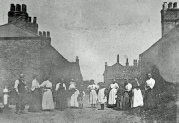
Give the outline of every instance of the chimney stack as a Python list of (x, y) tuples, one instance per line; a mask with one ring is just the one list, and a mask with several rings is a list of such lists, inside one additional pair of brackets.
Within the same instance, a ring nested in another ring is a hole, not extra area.
[(28, 17), (28, 22), (32, 23), (31, 22), (31, 17)]
[(15, 5), (13, 4), (11, 4), (10, 9), (11, 12), (14, 12), (15, 10)]
[(80, 64), (79, 63), (79, 59), (77, 55), (76, 57), (76, 63)]
[(46, 37), (46, 33), (47, 32), (43, 31), (43, 37)]
[(20, 4), (16, 4), (16, 11), (19, 12), (21, 11), (21, 5)]
[(168, 7), (168, 9), (171, 9), (172, 7), (172, 2), (169, 2)]
[(39, 32), (39, 36), (42, 36), (42, 32), (40, 30)]
[(26, 9), (27, 11), (26, 6), (25, 4), (24, 4), (22, 4), (22, 12), (25, 13), (26, 13)]
[(50, 37), (50, 33), (51, 32), (47, 31), (47, 37)]
[(173, 4), (173, 8), (177, 8), (177, 2), (174, 2)]
[(119, 63), (119, 53), (117, 56), (117, 63)]
[(37, 19), (38, 18), (34, 17), (33, 22), (34, 23), (36, 23)]
[(126, 66), (129, 66), (128, 57), (126, 60)]

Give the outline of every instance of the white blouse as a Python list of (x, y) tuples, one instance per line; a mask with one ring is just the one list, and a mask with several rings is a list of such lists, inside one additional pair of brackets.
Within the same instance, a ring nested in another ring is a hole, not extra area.
[(48, 80), (46, 81), (45, 81), (39, 86), (43, 87), (52, 88), (52, 83)]
[(32, 85), (31, 90), (34, 91), (35, 89), (36, 88), (40, 88), (39, 82), (35, 79), (32, 81)]
[(117, 83), (113, 83), (115, 84), (112, 84), (109, 86), (113, 89), (118, 89), (119, 87)]
[(155, 80), (152, 78), (150, 78), (150, 79), (146, 81), (147, 86), (149, 86), (152, 90), (155, 84)]
[[(58, 83), (56, 86), (56, 90), (55, 88), (56, 92), (59, 88), (61, 83)], [(63, 86), (65, 89), (66, 91), (66, 86), (64, 82), (63, 85)]]

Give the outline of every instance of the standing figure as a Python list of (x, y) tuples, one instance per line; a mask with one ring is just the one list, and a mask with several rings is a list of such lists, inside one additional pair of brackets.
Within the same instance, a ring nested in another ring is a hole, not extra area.
[(91, 108), (95, 108), (95, 107), (97, 100), (97, 95), (96, 91), (98, 88), (98, 87), (93, 81), (93, 84), (88, 86), (87, 88), (90, 92), (89, 97), (89, 103), (91, 104)]
[(116, 107), (117, 105), (116, 110), (123, 109), (123, 105), (124, 95), (124, 89), (121, 85), (118, 90), (116, 96), (117, 94), (116, 103)]
[(63, 111), (64, 110), (67, 108), (67, 99), (66, 90), (66, 86), (64, 82), (64, 80), (62, 77), (61, 82), (57, 83), (55, 91), (56, 91), (56, 104), (55, 109)]
[(117, 89), (119, 88), (118, 84), (117, 84), (115, 79), (114, 79), (112, 84), (110, 84), (110, 90), (109, 95), (108, 106), (110, 106), (115, 107), (116, 103), (116, 97)]
[(48, 79), (41, 84), (40, 87), (43, 87), (43, 92), (42, 105), (42, 109), (45, 110), (53, 110), (54, 109), (54, 105), (53, 101), (52, 90), (51, 92), (52, 88), (52, 85), (51, 78)]
[(70, 99), (70, 107), (74, 108), (79, 107), (79, 105), (77, 99), (79, 94), (79, 90), (76, 88), (76, 84), (72, 78), (72, 81), (70, 83), (69, 90), (71, 94)]
[(133, 90), (131, 91), (133, 91), (133, 95), (132, 106), (133, 107), (143, 106), (144, 105), (143, 102), (143, 97), (140, 89), (140, 85), (137, 78), (135, 78), (136, 86), (133, 86)]
[(15, 81), (15, 86), (14, 87), (16, 91), (16, 112), (15, 113), (17, 114), (24, 113), (25, 105), (25, 98), (26, 88), (26, 84), (24, 80), (24, 75), (22, 74), (20, 74), (19, 79)]
[(34, 75), (33, 78), (31, 89), (31, 101), (28, 111), (31, 112), (40, 112), (42, 109), (42, 95), (39, 82), (37, 80), (37, 75)]
[(77, 100), (78, 100), (80, 110), (81, 109), (83, 109), (83, 100), (85, 96), (85, 92), (82, 90), (80, 90), (79, 93)]
[(98, 102), (100, 103), (101, 107), (102, 108), (97, 110), (104, 110), (104, 105), (107, 101), (107, 98), (105, 94), (105, 89), (107, 89), (101, 86), (99, 86), (100, 88), (98, 94)]
[(125, 82), (125, 86), (124, 99), (124, 104), (126, 108), (127, 108), (131, 107), (132, 99), (132, 84), (128, 82)]
[(148, 78), (150, 78), (146, 81), (145, 90), (145, 96), (144, 99), (145, 97), (144, 102), (145, 109), (152, 109), (156, 107), (156, 102), (154, 90), (155, 85), (155, 81), (152, 77), (151, 73), (148, 73)]
[(9, 96), (9, 92), (7, 87), (5, 85), (5, 88), (3, 90), (3, 104), (5, 109), (8, 108), (9, 100), (8, 101)]

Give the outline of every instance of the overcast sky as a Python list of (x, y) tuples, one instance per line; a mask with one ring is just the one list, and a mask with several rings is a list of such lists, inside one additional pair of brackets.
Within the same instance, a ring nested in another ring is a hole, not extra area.
[[(51, 31), (52, 44), (69, 62), (75, 61), (75, 57), (79, 56), (80, 63), (81, 69), (82, 74), (85, 80), (94, 79), (96, 82), (103, 81), (103, 75), (105, 62), (107, 62), (110, 66), (116, 63), (117, 59), (117, 54), (119, 54), (120, 63), (124, 66), (127, 56), (131, 66), (133, 63), (133, 59), (138, 59), (140, 54), (148, 48), (160, 38), (161, 38), (161, 18), (160, 11), (164, 2), (169, 0), (102, 0), (0, 0), (0, 25), (7, 23), (7, 14), (10, 9), (10, 3), (18, 4), (27, 4), (27, 11), (31, 17), (36, 16), (40, 31)], [(170, 0), (172, 2), (177, 2), (177, 0)]]

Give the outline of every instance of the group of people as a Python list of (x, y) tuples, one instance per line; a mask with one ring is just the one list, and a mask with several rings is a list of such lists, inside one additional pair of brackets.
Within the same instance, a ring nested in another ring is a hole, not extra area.
[[(67, 89), (66, 85), (63, 78), (55, 85), (55, 90), (53, 87), (52, 81), (51, 77), (47, 78), (40, 84), (37, 79), (37, 75), (35, 75), (33, 76), (33, 80), (30, 88), (28, 88), (24, 78), (24, 74), (20, 74), (19, 79), (16, 80), (14, 86), (15, 99), (16, 105), (16, 111), (15, 113), (19, 114), (23, 114), (25, 109), (25, 105), (27, 104), (26, 100), (27, 94), (28, 93), (30, 92), (30, 100), (28, 103), (29, 107), (28, 110), (30, 112), (50, 111), (54, 110), (54, 109), (63, 111), (64, 110), (68, 107), (76, 107), (83, 108), (83, 104), (82, 101), (85, 95), (84, 91), (79, 89), (77, 89), (76, 84), (73, 79), (71, 80), (69, 88)], [(4, 94), (3, 99), (4, 108), (8, 107), (8, 100), (9, 94), (7, 87), (5, 87), (5, 89), (3, 91)]]
[[(107, 104), (108, 107), (112, 107), (116, 109), (126, 109), (130, 108), (143, 107), (143, 106), (147, 109), (155, 108), (156, 105), (154, 99), (154, 94), (153, 92), (155, 84), (155, 80), (152, 77), (151, 73), (148, 73), (147, 76), (148, 76), (148, 80), (145, 82), (144, 93), (142, 93), (140, 84), (139, 83), (137, 78), (135, 78), (135, 82), (133, 83), (131, 83), (127, 81), (124, 82), (124, 86), (119, 86), (115, 79), (113, 80), (112, 84), (110, 84), (109, 88), (101, 87), (100, 87), (96, 85), (95, 84), (91, 85), (88, 86), (88, 90), (90, 91), (89, 98), (89, 103), (90, 103), (92, 108), (95, 107), (96, 104), (99, 103), (101, 104), (101, 109), (104, 110), (104, 104)], [(99, 90), (97, 94), (97, 92), (98, 88), (99, 87)]]
[[(137, 78), (135, 78), (135, 82), (134, 83), (124, 82), (124, 86), (119, 86), (115, 80), (113, 80), (113, 82), (108, 88), (104, 87), (106, 86), (98, 85), (93, 82), (93, 84), (88, 86), (87, 89), (89, 92), (89, 103), (91, 106), (91, 108), (96, 108), (96, 104), (100, 104), (101, 108), (98, 110), (104, 110), (105, 105), (106, 103), (108, 107), (115, 107), (119, 109), (124, 109), (125, 107), (136, 108), (134, 107), (144, 106), (148, 108), (154, 107), (155, 105), (152, 99), (153, 97), (153, 89), (155, 85), (155, 81), (152, 77), (151, 73), (149, 73), (148, 76), (148, 80), (146, 81), (145, 88), (145, 93), (144, 95), (141, 91), (141, 87), (139, 83)], [(76, 84), (73, 79), (71, 81), (68, 90), (67, 88), (63, 78), (55, 85), (55, 89), (53, 89), (52, 82), (51, 78), (46, 78), (46, 80), (40, 84), (37, 79), (37, 75), (34, 75), (33, 78), (32, 84), (30, 89), (31, 97), (31, 98), (28, 111), (31, 112), (38, 112), (44, 110), (53, 110), (55, 109), (63, 111), (64, 110), (68, 107), (77, 108), (83, 108), (83, 100), (85, 96), (85, 94), (84, 89), (77, 88)], [(19, 79), (16, 80), (15, 83), (14, 87), (16, 95), (16, 112), (17, 114), (24, 113), (25, 105), (26, 104), (24, 100), (28, 88), (24, 79), (24, 75), (20, 73)], [(6, 86), (3, 92), (4, 92), (4, 106), (6, 107), (8, 104), (8, 90)]]

